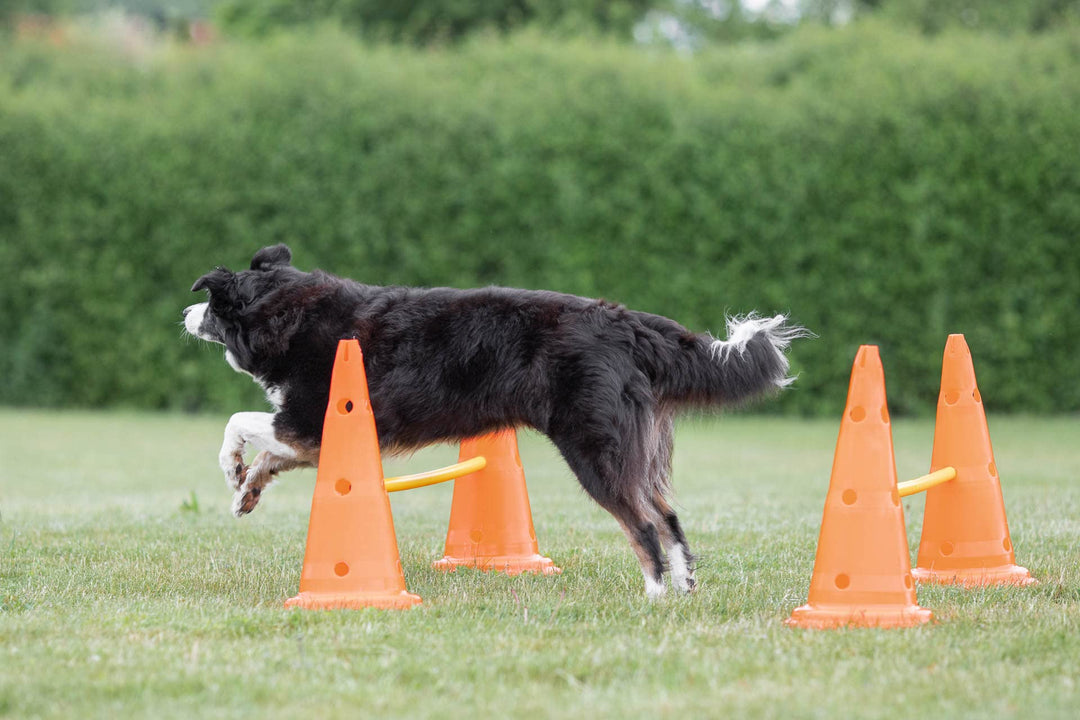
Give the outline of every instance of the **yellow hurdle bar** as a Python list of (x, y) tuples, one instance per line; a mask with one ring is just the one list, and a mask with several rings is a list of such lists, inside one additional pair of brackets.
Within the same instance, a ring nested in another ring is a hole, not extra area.
[(384, 478), (385, 487), (387, 492), (393, 492), (412, 489), (447, 481), (478, 471), (486, 467), (486, 457), (478, 456), (468, 460), (438, 469), (420, 473), (395, 477)]
[(953, 480), (956, 476), (956, 471), (954, 467), (946, 467), (929, 474), (909, 481), (903, 482), (897, 484), (898, 491), (900, 496), (904, 497), (921, 492), (940, 484)]

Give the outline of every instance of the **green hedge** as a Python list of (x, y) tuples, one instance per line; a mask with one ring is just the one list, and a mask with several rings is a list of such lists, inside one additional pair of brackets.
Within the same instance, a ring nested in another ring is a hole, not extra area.
[(853, 357), (859, 343), (881, 344), (894, 412), (932, 413), (946, 334), (966, 333), (987, 403), (994, 410), (1046, 412), (1080, 410), (1080, 35), (1064, 33), (1006, 39), (951, 35), (929, 39), (864, 24), (841, 31), (803, 30), (774, 44), (742, 45), (689, 57), (653, 53), (617, 44), (550, 41), (531, 35), (472, 41), (457, 49), (425, 50), (365, 45), (333, 30), (200, 50), (173, 46), (136, 62), (117, 53), (17, 44), (0, 51), (0, 382), (0, 403), (233, 410), (261, 402), (258, 388), (226, 367), (219, 353), (181, 337), (179, 319), (194, 279), (217, 263), (241, 268), (261, 245), (288, 241), (301, 268), (317, 266), (372, 283), (525, 285), (603, 297), (676, 318), (695, 329), (721, 331), (725, 313), (787, 311), (821, 336), (798, 344), (792, 355), (801, 380), (774, 407), (806, 413), (838, 413)]

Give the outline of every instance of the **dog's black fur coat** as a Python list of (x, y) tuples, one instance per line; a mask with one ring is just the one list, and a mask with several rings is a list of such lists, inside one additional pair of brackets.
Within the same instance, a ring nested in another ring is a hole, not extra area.
[(318, 271), (307, 273), (292, 267), (290, 249), (281, 244), (257, 252), (248, 271), (233, 273), (220, 267), (199, 279), (191, 290), (209, 290), (209, 303), (199, 335), (225, 344), (237, 365), (282, 399), (273, 423), (275, 436), (290, 445), (318, 453), (335, 351), (340, 338), (356, 338), (361, 346), (380, 445), (389, 450), (403, 450), (443, 441), (454, 441), (505, 427), (530, 426), (546, 434), (563, 455), (587, 492), (619, 519), (639, 554), (646, 576), (660, 581), (660, 544), (691, 559), (676, 516), (667, 503), (673, 413), (680, 407), (738, 403), (786, 384), (788, 364), (783, 349), (801, 330), (784, 325), (782, 317), (761, 321), (734, 346), (690, 331), (672, 320), (605, 302), (552, 292), (497, 288), (468, 290), (369, 286)]

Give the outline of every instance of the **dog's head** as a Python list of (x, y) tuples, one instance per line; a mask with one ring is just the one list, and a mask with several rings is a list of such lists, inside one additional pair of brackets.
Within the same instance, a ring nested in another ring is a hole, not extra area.
[(235, 273), (221, 266), (199, 278), (191, 288), (192, 292), (206, 290), (209, 294), (208, 302), (191, 305), (183, 311), (185, 329), (195, 337), (225, 345), (228, 362), (237, 370), (257, 374), (262, 361), (283, 355), (300, 325), (303, 310), (280, 297), (283, 289), (295, 283), (302, 273), (291, 266), (291, 252), (285, 244), (260, 249), (252, 259), (250, 269)]

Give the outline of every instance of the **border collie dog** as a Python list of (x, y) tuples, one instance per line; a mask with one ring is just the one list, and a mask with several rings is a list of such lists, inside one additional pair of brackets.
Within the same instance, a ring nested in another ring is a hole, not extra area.
[[(726, 340), (691, 332), (672, 320), (606, 302), (559, 293), (493, 287), (469, 290), (370, 286), (316, 270), (309, 273), (292, 267), (289, 247), (278, 245), (257, 251), (248, 270), (235, 273), (219, 267), (195, 281), (191, 291), (208, 290), (208, 301), (184, 309), (184, 326), (191, 335), (224, 345), (227, 363), (259, 382), (276, 412), (237, 412), (228, 422), (219, 462), (234, 492), (233, 511), (238, 517), (254, 510), (264, 488), (283, 470), (317, 465), (332, 368), (339, 339), (356, 338), (361, 346), (380, 445), (387, 452), (406, 451), (437, 442), (453, 442), (499, 429), (527, 425), (548, 436), (590, 496), (617, 519), (639, 559), (650, 598), (664, 594), (665, 552), (674, 588), (687, 593), (695, 588), (693, 557), (669, 500), (674, 415), (680, 408), (742, 403), (790, 384), (785, 351), (792, 340), (809, 334), (780, 316), (728, 319)], [(259, 451), (249, 466), (243, 461), (246, 444)]]

